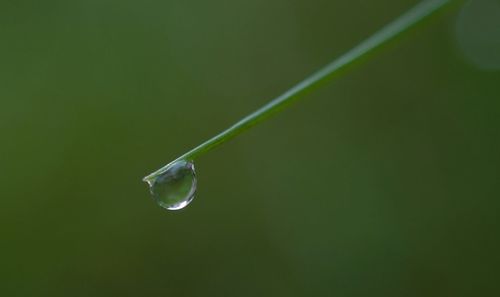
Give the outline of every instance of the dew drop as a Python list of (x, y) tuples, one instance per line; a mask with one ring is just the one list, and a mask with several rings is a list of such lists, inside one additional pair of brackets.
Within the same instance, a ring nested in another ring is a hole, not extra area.
[(455, 27), (457, 43), (458, 47), (462, 52), (466, 62), (479, 69), (484, 71), (496, 71), (500, 70), (500, 1), (496, 0), (468, 0), (462, 7), (458, 15)]
[(178, 210), (187, 206), (195, 197), (197, 183), (194, 165), (193, 163), (185, 160), (180, 160), (171, 164), (161, 172), (151, 177), (146, 178), (145, 180), (149, 185), (150, 192), (154, 200), (162, 207), (169, 210)]

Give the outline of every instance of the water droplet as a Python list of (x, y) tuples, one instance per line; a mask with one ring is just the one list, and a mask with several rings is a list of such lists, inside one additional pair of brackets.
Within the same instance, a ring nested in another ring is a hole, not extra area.
[(178, 210), (184, 208), (193, 200), (195, 196), (197, 180), (193, 163), (185, 160), (180, 160), (171, 164), (160, 173), (151, 177), (147, 177), (145, 180), (149, 185), (150, 191), (157, 204), (166, 209), (171, 210)]
[(455, 28), (458, 47), (461, 51), (466, 62), (482, 70), (491, 71), (496, 71), (500, 70), (500, 1), (496, 0), (470, 0), (463, 5), (461, 10), (457, 17)]

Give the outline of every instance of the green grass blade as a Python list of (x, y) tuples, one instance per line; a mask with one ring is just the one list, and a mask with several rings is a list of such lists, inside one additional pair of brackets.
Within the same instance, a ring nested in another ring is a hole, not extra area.
[(184, 154), (172, 162), (152, 173), (144, 178), (145, 181), (151, 179), (164, 172), (171, 163), (181, 159), (192, 160), (223, 143), (224, 143), (264, 120), (275, 114), (287, 106), (301, 98), (307, 93), (315, 89), (323, 83), (332, 79), (362, 60), (368, 55), (415, 26), (453, 1), (451, 0), (428, 0), (422, 2), (387, 25), (367, 39), (349, 51), (299, 83), (281, 95), (239, 121), (219, 134)]

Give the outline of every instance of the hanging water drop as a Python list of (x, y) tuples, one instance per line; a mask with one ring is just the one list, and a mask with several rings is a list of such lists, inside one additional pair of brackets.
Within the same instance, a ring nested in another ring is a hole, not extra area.
[(195, 197), (197, 180), (193, 163), (185, 160), (181, 160), (173, 163), (157, 174), (144, 179), (144, 181), (148, 183), (153, 199), (162, 207), (169, 210), (178, 210), (187, 206)]

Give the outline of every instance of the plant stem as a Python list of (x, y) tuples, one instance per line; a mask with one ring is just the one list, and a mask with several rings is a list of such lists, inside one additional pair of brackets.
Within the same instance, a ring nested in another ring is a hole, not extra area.
[(325, 82), (337, 76), (345, 70), (375, 50), (386, 44), (391, 40), (405, 32), (413, 26), (420, 23), (429, 16), (441, 9), (447, 4), (451, 3), (453, 0), (427, 0), (420, 3), (387, 25), (367, 39), (349, 51), (299, 83), (281, 95), (239, 121), (219, 134), (184, 154), (165, 166), (145, 177), (143, 180), (147, 181), (152, 179), (166, 170), (169, 165), (179, 160), (193, 160), (197, 157), (224, 143), (271, 116), (292, 103), (301, 98), (307, 93), (313, 90)]

